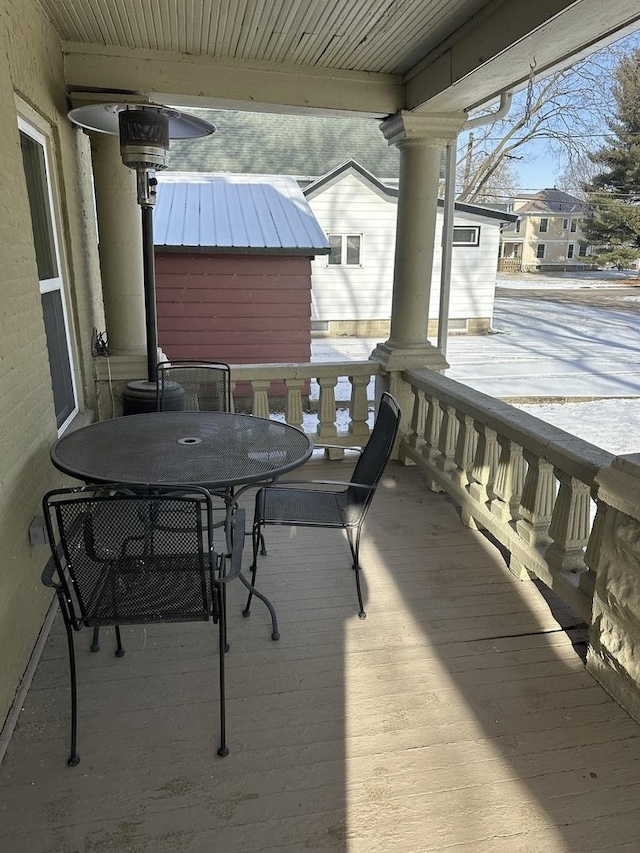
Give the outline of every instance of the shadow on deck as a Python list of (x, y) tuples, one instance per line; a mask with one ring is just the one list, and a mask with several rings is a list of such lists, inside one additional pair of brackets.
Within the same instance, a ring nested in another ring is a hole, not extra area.
[[(103, 631), (101, 654), (89, 654), (89, 631), (78, 636), (81, 765), (67, 768), (68, 684), (65, 638), (58, 619), (52, 632), (0, 773), (0, 837), (6, 853), (237, 853), (430, 853), (441, 850), (480, 853), (586, 853), (590, 851), (637, 851), (640, 828), (640, 729), (593, 680), (558, 620), (535, 585), (514, 580), (496, 547), (480, 534), (464, 527), (448, 498), (427, 492), (419, 469), (390, 464), (374, 501), (363, 538), (366, 620), (359, 620), (347, 545), (339, 532), (267, 528), (269, 555), (261, 561), (260, 585), (277, 607), (282, 640), (272, 643), (266, 610), (256, 601), (250, 620), (242, 619), (242, 587), (229, 590), (228, 723), (229, 757), (217, 757), (216, 631), (206, 624), (125, 629), (126, 657), (115, 659), (110, 631)], [(346, 463), (312, 463), (312, 476), (344, 479)]]

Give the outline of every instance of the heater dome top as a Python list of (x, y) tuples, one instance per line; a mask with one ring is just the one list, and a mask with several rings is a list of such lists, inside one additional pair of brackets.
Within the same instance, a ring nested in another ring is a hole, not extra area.
[(72, 109), (68, 114), (69, 120), (85, 129), (115, 135), (119, 135), (119, 113), (129, 110), (144, 111), (152, 113), (160, 113), (168, 118), (169, 128), (169, 138), (174, 139), (196, 138), (209, 135), (215, 132), (215, 126), (209, 122), (192, 115), (181, 112), (173, 108), (151, 103), (130, 104), (124, 103), (108, 103), (104, 104), (91, 104)]

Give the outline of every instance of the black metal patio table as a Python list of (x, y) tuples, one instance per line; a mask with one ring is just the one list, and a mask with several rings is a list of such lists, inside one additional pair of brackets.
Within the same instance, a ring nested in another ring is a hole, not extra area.
[[(236, 413), (218, 412), (158, 412), (127, 416), (97, 422), (63, 436), (51, 448), (51, 459), (56, 468), (86, 483), (118, 483), (134, 487), (157, 486), (201, 486), (224, 499), (227, 509), (225, 527), (229, 535), (232, 509), (241, 493), (253, 485), (273, 482), (282, 475), (300, 466), (311, 457), (313, 444), (303, 432), (285, 423)], [(275, 624), (275, 614), (269, 601), (258, 594), (268, 607)], [(241, 573), (241, 581), (256, 593)]]
[(85, 482), (118, 482), (132, 486), (159, 485), (200, 485), (213, 492), (223, 493), (230, 488), (272, 481), (303, 464), (312, 455), (312, 443), (303, 432), (285, 423), (241, 414), (220, 412), (159, 412), (127, 416), (98, 422), (63, 436), (52, 447), (51, 458), (54, 465), (63, 472)]

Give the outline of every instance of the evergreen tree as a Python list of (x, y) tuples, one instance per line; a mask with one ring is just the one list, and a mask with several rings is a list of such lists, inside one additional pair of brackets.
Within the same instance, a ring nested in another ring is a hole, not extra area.
[(590, 156), (598, 171), (591, 181), (584, 186), (592, 212), (585, 223), (585, 234), (587, 241), (598, 249), (598, 262), (603, 264), (608, 262), (627, 267), (640, 256), (640, 48), (619, 62), (614, 74), (613, 96), (616, 104), (615, 116), (607, 122), (611, 133), (606, 145)]

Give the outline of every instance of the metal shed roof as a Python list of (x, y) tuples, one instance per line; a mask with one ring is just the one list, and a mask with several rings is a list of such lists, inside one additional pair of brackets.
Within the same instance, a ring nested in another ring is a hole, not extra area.
[(295, 179), (286, 176), (264, 175), (166, 173), (158, 176), (158, 193), (154, 225), (154, 242), (156, 246), (188, 249), (248, 253), (307, 254), (328, 254), (328, 241)]

